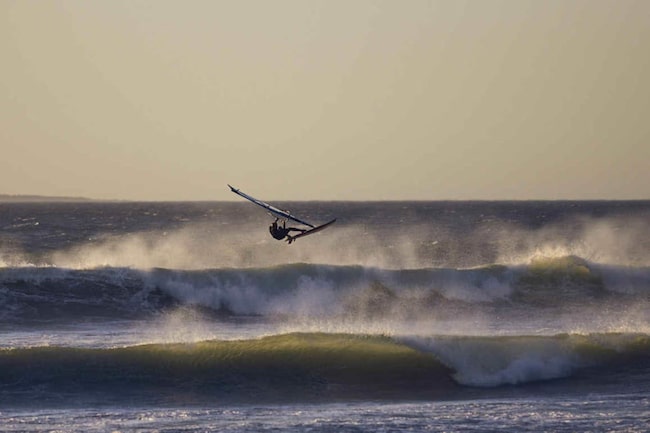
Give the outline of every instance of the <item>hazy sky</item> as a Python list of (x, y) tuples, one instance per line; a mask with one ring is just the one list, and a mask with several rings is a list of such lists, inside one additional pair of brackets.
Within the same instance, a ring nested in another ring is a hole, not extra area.
[(493, 0), (393, 1), (334, 0), (184, 1), (64, 1), (0, 0), (0, 193), (81, 196), (96, 198), (159, 200), (238, 200), (225, 186), (228, 182), (258, 197), (269, 200), (338, 199), (650, 199), (650, 1)]

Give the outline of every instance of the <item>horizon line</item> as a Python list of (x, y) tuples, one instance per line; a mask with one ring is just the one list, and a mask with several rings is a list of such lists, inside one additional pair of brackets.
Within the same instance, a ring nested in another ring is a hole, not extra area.
[[(401, 199), (397, 198), (379, 199), (271, 199), (266, 201), (285, 202), (635, 202), (650, 201), (650, 198), (489, 198), (453, 198), (431, 199)], [(0, 202), (8, 203), (13, 202), (119, 202), (142, 203), (164, 203), (193, 202), (198, 203), (213, 202), (236, 203), (241, 200), (233, 199), (133, 199), (103, 198), (95, 198), (79, 196), (55, 196), (35, 194), (0, 194)]]

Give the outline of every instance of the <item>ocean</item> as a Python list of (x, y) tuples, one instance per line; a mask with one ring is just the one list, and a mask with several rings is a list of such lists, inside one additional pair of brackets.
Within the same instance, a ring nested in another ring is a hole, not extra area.
[(273, 220), (263, 210), (244, 202), (160, 202), (0, 203), (0, 431), (241, 432), (494, 432), (647, 431), (650, 418), (650, 201), (384, 202), (303, 202), (273, 203), (316, 224), (338, 218), (332, 227), (289, 245), (271, 238), (267, 227)]

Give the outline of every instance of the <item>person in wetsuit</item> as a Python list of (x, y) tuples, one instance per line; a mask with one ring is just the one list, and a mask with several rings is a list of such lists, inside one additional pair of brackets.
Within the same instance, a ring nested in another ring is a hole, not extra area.
[(269, 228), (270, 233), (274, 239), (281, 240), (288, 238), (287, 240), (290, 244), (294, 239), (290, 236), (289, 237), (290, 232), (294, 231), (301, 232), (305, 232), (305, 230), (292, 227), (286, 227), (286, 222), (284, 221), (282, 222), (282, 226), (278, 225), (278, 217), (276, 219)]

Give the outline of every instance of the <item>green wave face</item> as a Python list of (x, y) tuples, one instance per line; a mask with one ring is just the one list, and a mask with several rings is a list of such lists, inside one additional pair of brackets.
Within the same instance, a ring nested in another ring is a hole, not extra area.
[(254, 395), (256, 399), (302, 399), (371, 397), (375, 398), (403, 396), (435, 398), (444, 395), (456, 386), (450, 377), (450, 371), (430, 355), (397, 343), (388, 338), (315, 333), (311, 334), (289, 334), (244, 341), (211, 341), (192, 344), (146, 345), (112, 349), (84, 349), (47, 347), (5, 350), (0, 353), (0, 385), (3, 391), (17, 392), (20, 387), (42, 387), (45, 393), (120, 392), (127, 396), (140, 395), (159, 396), (164, 399), (177, 394), (211, 396), (217, 399), (246, 398)]

